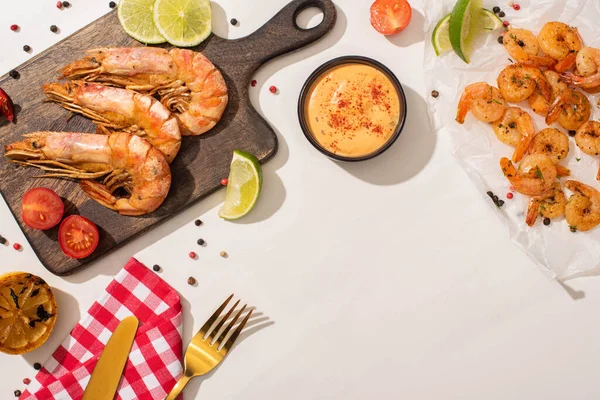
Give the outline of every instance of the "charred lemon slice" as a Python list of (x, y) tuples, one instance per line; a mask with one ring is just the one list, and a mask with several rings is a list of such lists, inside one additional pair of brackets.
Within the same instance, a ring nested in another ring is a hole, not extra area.
[(57, 305), (53, 294), (48, 284), (40, 277), (24, 272), (12, 272), (0, 276), (0, 351), (9, 354), (22, 354), (34, 350), (43, 344), (48, 338), (55, 324), (57, 313)]

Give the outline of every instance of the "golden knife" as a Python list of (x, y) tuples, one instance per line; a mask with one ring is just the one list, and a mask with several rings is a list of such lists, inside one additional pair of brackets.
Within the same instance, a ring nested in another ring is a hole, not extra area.
[(105, 346), (96, 365), (83, 395), (82, 400), (113, 400), (116, 392), (137, 331), (139, 322), (136, 317), (130, 316), (121, 321)]

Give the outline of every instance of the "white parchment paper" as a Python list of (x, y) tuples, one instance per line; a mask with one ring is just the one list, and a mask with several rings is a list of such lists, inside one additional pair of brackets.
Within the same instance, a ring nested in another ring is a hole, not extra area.
[[(433, 29), (438, 21), (453, 9), (455, 0), (424, 0), (426, 39), (424, 63), (428, 91), (426, 95), (432, 127), (438, 134), (451, 136), (452, 152), (490, 206), (494, 213), (499, 215), (507, 227), (512, 240), (531, 257), (549, 277), (561, 279), (587, 272), (600, 266), (600, 226), (592, 231), (571, 233), (564, 217), (552, 220), (551, 226), (544, 226), (540, 217), (532, 229), (525, 224), (525, 216), (529, 197), (516, 192), (513, 200), (505, 199), (511, 185), (503, 175), (499, 163), (501, 157), (511, 157), (514, 149), (497, 140), (491, 126), (475, 119), (469, 114), (463, 126), (455, 122), (457, 103), (464, 87), (471, 83), (481, 81), (497, 86), (496, 79), (501, 70), (510, 63), (508, 54), (497, 41), (501, 30), (482, 36), (478, 41), (470, 65), (466, 64), (452, 52), (436, 57), (430, 40)], [(484, 7), (490, 9), (496, 5), (500, 6), (513, 26), (532, 30), (536, 35), (545, 23), (551, 21), (560, 21), (577, 27), (586, 45), (600, 48), (600, 0), (515, 0), (522, 8), (516, 12), (503, 1), (484, 1)], [(572, 178), (600, 189), (600, 185), (595, 179), (600, 158), (587, 155), (580, 151), (572, 137), (570, 139), (570, 149), (567, 159), (560, 163), (572, 170)], [(530, 109), (528, 102), (515, 104), (527, 111), (533, 117), (538, 131), (546, 127), (544, 120)], [(599, 119), (598, 95), (588, 95), (592, 108), (592, 119)], [(486, 193), (489, 189), (506, 202), (499, 211)], [(441, 94), (437, 99), (429, 95), (430, 90), (437, 90)], [(568, 198), (571, 193), (565, 189)], [(566, 131), (557, 125), (562, 132)]]

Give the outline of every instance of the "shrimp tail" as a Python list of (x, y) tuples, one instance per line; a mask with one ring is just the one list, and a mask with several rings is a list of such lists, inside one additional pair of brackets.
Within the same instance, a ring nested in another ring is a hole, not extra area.
[(519, 162), (524, 156), (529, 148), (532, 141), (535, 136), (535, 130), (532, 119), (529, 114), (523, 112), (519, 118), (517, 122), (518, 128), (521, 133), (522, 137), (513, 154), (512, 161), (515, 162)]
[(566, 177), (571, 175), (571, 170), (561, 165), (556, 164), (558, 165), (556, 165), (557, 176), (560, 177)]
[(547, 56), (529, 56), (529, 60), (522, 62), (523, 65), (535, 67), (544, 67), (551, 68), (555, 67), (556, 61), (553, 59)]
[(532, 198), (529, 203), (526, 217), (526, 221), (527, 225), (531, 227), (534, 225), (538, 215), (540, 211), (541, 202), (537, 199), (536, 198)]
[(90, 198), (94, 200), (100, 204), (108, 208), (113, 210), (117, 210), (116, 206), (117, 198), (112, 195), (109, 191), (107, 187), (103, 185), (98, 182), (89, 180), (80, 180), (80, 187), (88, 196)]
[(460, 124), (464, 124), (465, 119), (471, 105), (472, 99), (471, 95), (465, 91), (462, 95), (459, 101), (458, 106), (456, 118), (456, 121)]
[(558, 118), (565, 102), (565, 101), (561, 95), (559, 94), (551, 105), (547, 115), (545, 119), (546, 125), (550, 125), (557, 121)]
[(563, 73), (569, 70), (575, 65), (576, 61), (577, 53), (573, 51), (572, 51), (563, 59), (554, 65), (554, 69), (556, 72)]
[(536, 80), (536, 84), (542, 95), (547, 101), (552, 101), (552, 88), (550, 84), (544, 76), (540, 74), (540, 75)]
[(506, 178), (512, 183), (516, 177), (517, 173), (516, 169), (510, 159), (506, 158), (507, 157), (502, 157), (500, 161), (500, 165), (502, 169), (502, 171)]
[(560, 74), (565, 82), (581, 88), (588, 89), (596, 88), (600, 86), (600, 73), (596, 73), (596, 74), (585, 77), (566, 72), (567, 73)]

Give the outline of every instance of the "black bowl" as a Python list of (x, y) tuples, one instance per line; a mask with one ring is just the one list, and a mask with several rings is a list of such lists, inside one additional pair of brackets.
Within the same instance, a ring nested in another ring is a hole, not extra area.
[[(402, 131), (405, 123), (407, 110), (406, 97), (402, 86), (394, 73), (381, 63), (368, 57), (358, 56), (343, 56), (331, 60), (323, 64), (312, 73), (304, 84), (300, 93), (298, 104), (298, 115), (300, 124), (304, 134), (307, 139), (315, 148), (328, 157), (334, 160), (349, 162), (368, 160), (379, 155), (389, 148), (397, 139)], [(364, 64), (376, 68), (388, 78), (398, 93), (400, 106), (399, 119), (398, 123), (393, 133), (385, 144), (375, 151), (369, 154), (356, 157), (350, 157), (338, 155), (326, 149), (317, 142), (312, 133), (306, 121), (305, 108), (305, 103), (310, 90), (314, 82), (329, 70), (337, 66), (350, 63), (355, 64)]]

